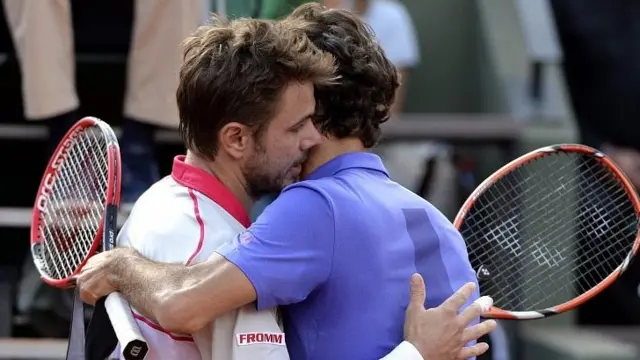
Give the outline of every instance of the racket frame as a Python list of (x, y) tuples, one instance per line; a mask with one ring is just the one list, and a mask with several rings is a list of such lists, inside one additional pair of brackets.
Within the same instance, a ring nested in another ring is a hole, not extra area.
[(54, 279), (40, 271), (41, 278), (45, 283), (58, 288), (70, 288), (75, 286), (75, 277), (82, 269), (90, 257), (98, 251), (103, 239), (108, 240), (115, 246), (115, 229), (112, 239), (105, 238), (105, 221), (114, 210), (110, 210), (115, 202), (116, 219), (112, 220), (114, 224), (117, 219), (117, 207), (120, 197), (120, 187), (118, 182), (121, 177), (120, 154), (117, 138), (108, 124), (95, 117), (84, 117), (69, 129), (56, 148), (48, 163), (38, 189), (32, 213), (30, 236), (30, 248), (35, 261), (36, 257), (35, 253), (42, 250), (43, 242), (40, 236), (40, 226), (41, 216), (50, 195), (51, 188), (55, 180), (56, 170), (64, 160), (66, 155), (74, 140), (81, 132), (90, 127), (99, 127), (105, 136), (108, 155), (107, 159), (109, 166), (107, 177), (108, 184), (104, 206), (106, 212), (101, 218), (99, 226), (87, 255), (72, 274), (62, 279)]
[[(40, 270), (42, 280), (53, 287), (67, 288), (75, 286), (75, 277), (82, 269), (90, 257), (94, 255), (102, 243), (102, 251), (108, 251), (116, 247), (116, 242), (118, 209), (120, 200), (121, 159), (117, 137), (109, 125), (94, 117), (85, 117), (72, 126), (65, 135), (56, 149), (47, 166), (37, 194), (32, 216), (31, 237), (31, 252), (42, 243), (39, 232), (41, 212), (48, 199), (52, 185), (55, 180), (56, 169), (62, 162), (75, 137), (84, 130), (90, 127), (99, 127), (105, 138), (107, 149), (107, 187), (103, 213), (91, 246), (86, 256), (72, 274), (63, 279), (53, 279)], [(148, 345), (141, 333), (131, 311), (129, 305), (120, 293), (110, 293), (105, 300), (105, 306), (111, 322), (121, 347), (121, 353), (125, 359), (144, 359), (149, 351)], [(37, 266), (36, 255), (34, 259)]]
[[(120, 352), (124, 359), (144, 359), (149, 350), (148, 345), (142, 336), (134, 319), (129, 305), (120, 293), (110, 293), (105, 300), (105, 306), (120, 345)], [(120, 201), (120, 190), (121, 168), (118, 141), (110, 127), (105, 133), (107, 137), (107, 143), (116, 145), (108, 147), (108, 184), (105, 206), (105, 212), (102, 218), (100, 233), (104, 252), (116, 248), (116, 243), (118, 212)]]
[(117, 217), (121, 192), (120, 179), (122, 179), (121, 168), (121, 159), (119, 147), (117, 139), (113, 131), (111, 129), (105, 132), (108, 144), (114, 144), (115, 146), (108, 146), (108, 185), (106, 195), (105, 208), (105, 212), (102, 219), (99, 230), (98, 235), (102, 235), (103, 251), (107, 251), (116, 247), (117, 222)]
[[(454, 225), (459, 231), (466, 216), (472, 208), (478, 198), (495, 183), (505, 176), (521, 166), (533, 160), (555, 153), (567, 152), (572, 153), (579, 153), (594, 157), (612, 171), (615, 176), (621, 183), (637, 214), (640, 214), (640, 200), (634, 187), (628, 178), (612, 159), (602, 152), (589, 146), (578, 144), (557, 144), (540, 148), (523, 155), (505, 165), (483, 181), (471, 194), (464, 203), (455, 218)], [(636, 255), (640, 246), (640, 233), (637, 231), (634, 244), (621, 264), (616, 267), (605, 279), (587, 291), (568, 301), (550, 308), (526, 311), (507, 311), (494, 306), (482, 317), (496, 319), (529, 320), (544, 318), (563, 313), (576, 308), (595, 296), (608, 287), (626, 271)]]

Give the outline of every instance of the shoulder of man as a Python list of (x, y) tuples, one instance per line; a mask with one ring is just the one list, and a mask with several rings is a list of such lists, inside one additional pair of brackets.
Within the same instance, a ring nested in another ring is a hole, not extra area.
[(217, 234), (220, 243), (233, 235), (233, 231), (217, 205), (208, 203), (209, 199), (197, 192), (168, 182), (167, 184), (157, 184), (144, 194), (136, 203), (118, 236), (118, 246), (135, 248), (144, 256), (157, 261), (191, 263), (204, 260), (211, 253), (217, 244), (212, 243)]
[(330, 196), (332, 188), (336, 186), (335, 181), (332, 177), (324, 177), (320, 178), (311, 180), (303, 180), (289, 185), (285, 187), (282, 191), (282, 193), (295, 189), (305, 188), (316, 192), (324, 197), (328, 199)]

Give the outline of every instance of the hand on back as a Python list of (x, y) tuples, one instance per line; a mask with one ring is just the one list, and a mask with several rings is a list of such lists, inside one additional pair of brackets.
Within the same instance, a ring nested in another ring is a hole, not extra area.
[(467, 359), (485, 353), (489, 347), (487, 343), (482, 342), (470, 347), (465, 346), (469, 341), (476, 340), (494, 330), (497, 324), (494, 320), (488, 320), (472, 326), (468, 327), (471, 322), (490, 309), (492, 302), (491, 297), (481, 297), (459, 314), (460, 309), (467, 301), (475, 289), (475, 284), (467, 283), (438, 307), (425, 309), (426, 290), (424, 281), (419, 274), (414, 274), (411, 279), (411, 289), (410, 302), (406, 312), (404, 333), (405, 339), (416, 347), (425, 360), (458, 360)]

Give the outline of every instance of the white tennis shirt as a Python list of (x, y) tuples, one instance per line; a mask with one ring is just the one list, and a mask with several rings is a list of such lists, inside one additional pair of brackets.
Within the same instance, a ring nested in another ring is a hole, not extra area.
[[(248, 215), (238, 200), (218, 179), (201, 169), (185, 163), (185, 156), (177, 156), (174, 160), (172, 174), (159, 181), (143, 194), (135, 204), (117, 239), (118, 246), (134, 248), (146, 257), (159, 262), (192, 264), (205, 261), (224, 243), (234, 238), (251, 224)], [(193, 335), (173, 334), (163, 329), (151, 319), (145, 318), (134, 309), (134, 315), (150, 348), (146, 360), (166, 359), (241, 360), (289, 360), (285, 336), (277, 320), (275, 309), (258, 312), (252, 303), (220, 317), (213, 323)], [(404, 342), (383, 360), (424, 360), (411, 344)]]

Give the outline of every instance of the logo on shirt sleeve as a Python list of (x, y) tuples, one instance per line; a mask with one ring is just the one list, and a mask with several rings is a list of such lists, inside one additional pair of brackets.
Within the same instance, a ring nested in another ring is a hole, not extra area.
[(216, 251), (218, 253), (226, 253), (234, 251), (250, 242), (253, 238), (252, 234), (247, 231), (239, 234), (228, 240), (219, 247)]
[(251, 241), (252, 239), (252, 235), (249, 231), (245, 231), (243, 232), (237, 236), (237, 241), (240, 246), (245, 245)]
[(284, 333), (262, 332), (249, 332), (245, 333), (236, 333), (236, 339), (239, 346), (242, 346), (254, 344), (268, 344), (285, 346), (285, 337)]

